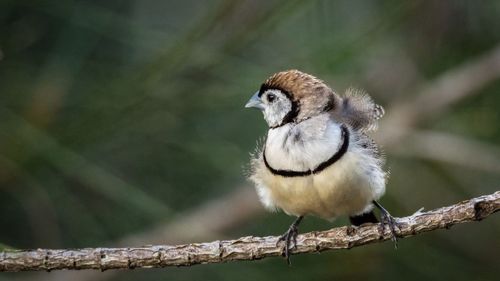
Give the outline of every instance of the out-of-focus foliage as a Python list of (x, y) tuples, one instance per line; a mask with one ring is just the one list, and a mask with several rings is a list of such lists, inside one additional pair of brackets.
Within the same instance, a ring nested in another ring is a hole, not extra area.
[[(269, 74), (283, 69), (298, 68), (324, 79), (339, 92), (352, 85), (364, 88), (381, 104), (388, 105), (416, 94), (425, 83), (500, 44), (500, 1), (223, 1), (32, 1), (2, 0), (0, 9), (0, 243), (15, 248), (60, 247), (86, 247), (110, 245), (127, 234), (139, 232), (171, 219), (182, 220), (177, 214), (225, 194), (244, 182), (244, 171), (248, 155), (267, 128), (259, 113), (243, 109), (243, 105)], [(114, 280), (277, 280), (329, 280), (333, 278), (391, 280), (492, 280), (499, 277), (498, 259), (500, 227), (497, 216), (483, 222), (401, 241), (396, 252), (389, 243), (367, 246), (350, 251), (294, 256), (290, 267), (281, 259), (200, 266), (189, 268), (119, 272)], [(411, 213), (423, 206), (433, 208), (499, 189), (500, 173), (415, 157), (402, 157), (388, 152), (388, 165), (392, 173), (387, 194), (381, 201), (397, 216)], [(454, 134), (485, 143), (497, 150), (500, 142), (500, 80), (417, 128)], [(243, 235), (269, 235), (282, 233), (293, 219), (282, 214), (270, 214), (242, 223), (220, 237), (225, 238)], [(308, 217), (300, 231), (325, 229), (333, 224)], [(0, 276), (0, 280), (30, 277), (18, 274)], [(334, 225), (346, 223), (343, 218)]]

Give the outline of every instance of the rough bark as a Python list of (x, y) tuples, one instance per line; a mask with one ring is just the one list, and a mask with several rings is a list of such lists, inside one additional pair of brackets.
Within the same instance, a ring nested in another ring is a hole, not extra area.
[[(89, 269), (105, 270), (178, 266), (188, 266), (207, 263), (217, 263), (241, 260), (253, 260), (282, 255), (282, 245), (276, 246), (277, 236), (260, 237), (247, 236), (234, 240), (216, 241), (208, 243), (196, 243), (172, 246), (168, 245), (147, 246), (134, 248), (103, 248), (63, 249), (55, 250), (45, 249), (10, 251), (0, 253), (0, 271), (46, 271), (68, 269), (72, 270)], [(500, 210), (500, 190), (492, 194), (478, 197), (449, 206), (426, 212), (418, 212), (410, 216), (397, 219), (398, 226), (397, 233), (399, 237), (406, 237), (437, 229), (448, 228), (456, 224), (475, 221), (479, 221)], [(371, 243), (385, 241), (391, 238), (387, 227), (382, 228), (380, 224), (370, 224), (355, 228), (350, 226), (339, 227), (324, 231), (306, 233), (298, 236), (297, 245), (293, 250), (293, 254), (318, 252), (336, 249), (347, 249)]]

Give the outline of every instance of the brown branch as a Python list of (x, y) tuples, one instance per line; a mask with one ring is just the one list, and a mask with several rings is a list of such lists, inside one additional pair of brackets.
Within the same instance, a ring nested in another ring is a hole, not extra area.
[[(218, 263), (241, 260), (253, 260), (282, 255), (282, 247), (275, 245), (278, 237), (274, 236), (262, 237), (247, 236), (234, 240), (216, 241), (208, 243), (196, 243), (172, 246), (167, 245), (149, 246), (134, 248), (90, 248), (71, 250), (51, 250), (45, 249), (13, 251), (0, 253), (0, 271), (29, 271), (70, 269), (74, 270), (85, 269), (96, 269), (101, 270), (163, 267), (174, 266), (188, 266), (209, 263)], [(449, 206), (426, 212), (418, 212), (410, 216), (397, 219), (398, 227), (397, 234), (401, 237), (406, 237), (437, 229), (448, 228), (456, 224), (481, 220), (500, 210), (500, 190), (492, 194), (478, 197)], [(293, 249), (293, 254), (318, 252), (336, 249), (347, 249), (371, 243), (379, 242), (391, 239), (387, 228), (381, 229), (379, 224), (370, 224), (355, 228), (351, 226), (340, 227), (325, 231), (307, 233), (298, 236), (297, 247)]]

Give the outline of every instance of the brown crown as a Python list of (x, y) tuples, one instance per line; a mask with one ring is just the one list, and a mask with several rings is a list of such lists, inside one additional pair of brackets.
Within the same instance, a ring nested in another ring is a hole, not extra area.
[(271, 89), (273, 88), (280, 89), (288, 93), (295, 101), (311, 95), (313, 93), (324, 92), (326, 89), (328, 93), (332, 90), (321, 80), (311, 75), (302, 72), (298, 70), (287, 70), (281, 72), (275, 73), (264, 82), (261, 88), (261, 92), (266, 89)]

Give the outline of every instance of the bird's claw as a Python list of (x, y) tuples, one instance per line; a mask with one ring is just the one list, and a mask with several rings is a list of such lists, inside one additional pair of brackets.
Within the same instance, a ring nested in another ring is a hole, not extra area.
[[(292, 224), (286, 232), (278, 238), (278, 242), (277, 240), (276, 245), (277, 247), (281, 242), (285, 242), (283, 254), (287, 260), (287, 262), (289, 265), (291, 264), (290, 259), (290, 250), (296, 246), (297, 245), (298, 227), (294, 224)], [(293, 246), (292, 244), (293, 241)]]
[(398, 247), (398, 240), (396, 230), (396, 228), (399, 228), (395, 219), (395, 218), (388, 213), (382, 211), (381, 216), (381, 232), (383, 233), (386, 224), (387, 226), (388, 224), (391, 235), (391, 239), (394, 243), (394, 246), (396, 250)]

